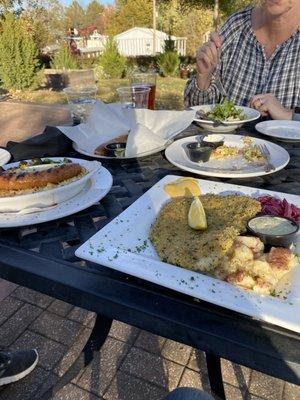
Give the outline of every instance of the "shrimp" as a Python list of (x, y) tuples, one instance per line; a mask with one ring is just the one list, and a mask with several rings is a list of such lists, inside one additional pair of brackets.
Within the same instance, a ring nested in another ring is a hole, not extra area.
[(290, 249), (284, 248), (279, 248), (281, 247), (276, 248), (272, 247), (270, 252), (266, 257), (273, 271), (276, 275), (279, 280), (284, 275), (296, 265), (296, 258), (294, 254), (292, 253)]
[(239, 236), (235, 239), (235, 243), (242, 244), (246, 246), (253, 251), (254, 254), (260, 254), (262, 253), (264, 249), (264, 245), (262, 241), (259, 238), (250, 236)]
[(230, 274), (226, 277), (227, 282), (240, 286), (241, 286), (245, 288), (250, 289), (255, 285), (255, 280), (249, 275), (244, 271), (238, 271), (238, 272)]

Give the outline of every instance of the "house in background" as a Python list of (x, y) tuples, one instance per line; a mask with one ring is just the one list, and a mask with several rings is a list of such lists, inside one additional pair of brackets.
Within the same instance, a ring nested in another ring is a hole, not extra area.
[[(118, 45), (118, 49), (121, 54), (128, 57), (143, 56), (151, 56), (153, 53), (153, 29), (145, 28), (135, 27), (130, 29), (115, 36), (114, 38)], [(156, 30), (156, 52), (161, 54), (164, 50), (165, 40), (167, 40), (169, 36), (167, 33), (160, 31)], [(174, 40), (176, 51), (182, 56), (186, 55), (186, 37), (179, 37), (171, 36), (171, 39)]]
[[(150, 56), (153, 54), (153, 29), (134, 27), (113, 37), (118, 46), (119, 53), (127, 57)], [(85, 57), (90, 58), (97, 57), (103, 53), (108, 37), (99, 33), (96, 28), (91, 26), (86, 28), (77, 30), (74, 28), (69, 36), (65, 38), (68, 42), (75, 44), (76, 49)], [(186, 56), (186, 43), (187, 39), (184, 37), (179, 37), (171, 36), (171, 38), (174, 42), (175, 48), (180, 56)], [(156, 53), (160, 53), (164, 52), (165, 41), (169, 38), (168, 34), (164, 32), (156, 30)], [(42, 50), (46, 52), (52, 46), (48, 46)], [(54, 51), (57, 51), (59, 47), (57, 44), (56, 47)]]

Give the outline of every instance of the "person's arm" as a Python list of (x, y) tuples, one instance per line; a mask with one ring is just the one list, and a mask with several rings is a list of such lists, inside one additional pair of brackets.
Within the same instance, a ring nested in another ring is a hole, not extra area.
[(197, 77), (196, 75), (189, 79), (186, 85), (184, 93), (184, 102), (186, 107), (189, 107), (204, 104), (210, 104), (217, 103), (220, 98), (220, 93), (214, 83), (211, 83), (207, 90), (201, 90), (198, 85), (197, 81)]
[(260, 112), (263, 117), (268, 116), (273, 119), (282, 120), (291, 120), (293, 116), (293, 110), (283, 107), (276, 97), (271, 93), (265, 93), (259, 94), (254, 96), (250, 102), (250, 106), (256, 109)]

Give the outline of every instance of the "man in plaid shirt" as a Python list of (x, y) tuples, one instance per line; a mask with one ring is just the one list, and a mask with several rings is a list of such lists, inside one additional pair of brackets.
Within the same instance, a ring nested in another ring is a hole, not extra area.
[(210, 41), (202, 46), (197, 53), (197, 75), (192, 77), (188, 82), (185, 89), (185, 106), (219, 103), (221, 96), (216, 80), (220, 79), (229, 98), (236, 104), (246, 106), (250, 105), (258, 110), (265, 116), (267, 115), (275, 119), (291, 119), (293, 114), (293, 108), (300, 105), (300, 0), (262, 0), (261, 5), (255, 8), (248, 8), (231, 16), (225, 23), (219, 35), (215, 33), (211, 35)]

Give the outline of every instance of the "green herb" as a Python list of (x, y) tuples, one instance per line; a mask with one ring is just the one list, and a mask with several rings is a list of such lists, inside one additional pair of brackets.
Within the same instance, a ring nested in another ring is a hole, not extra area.
[(226, 99), (221, 103), (216, 105), (214, 109), (206, 114), (207, 117), (216, 120), (224, 121), (231, 120), (242, 120), (246, 119), (246, 116), (240, 108), (237, 108), (233, 102), (227, 99)]

